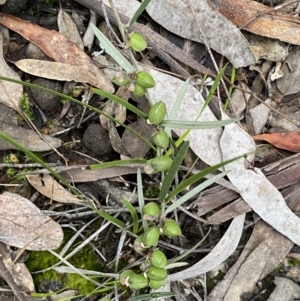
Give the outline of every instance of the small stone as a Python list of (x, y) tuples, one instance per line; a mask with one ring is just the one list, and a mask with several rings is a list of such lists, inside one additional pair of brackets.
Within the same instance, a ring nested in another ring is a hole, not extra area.
[(108, 131), (102, 127), (98, 124), (90, 124), (86, 130), (83, 136), (83, 143), (85, 147), (89, 150), (90, 150), (95, 154), (101, 156), (108, 154), (112, 152), (112, 147), (111, 145)]
[[(46, 110), (50, 110), (55, 108), (59, 106), (61, 101), (60, 97), (49, 92), (44, 91), (37, 89), (31, 88), (31, 91), (32, 95), (41, 109)], [(62, 93), (62, 85), (60, 82), (41, 78), (32, 81), (33, 84), (58, 92)]]

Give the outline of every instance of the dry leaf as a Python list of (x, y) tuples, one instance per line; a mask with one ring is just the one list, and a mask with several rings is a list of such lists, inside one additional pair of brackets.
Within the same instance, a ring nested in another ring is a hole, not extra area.
[(59, 248), (63, 240), (63, 232), (59, 224), (58, 224), (48, 217), (44, 216), (36, 206), (27, 199), (17, 194), (6, 192), (0, 195), (0, 210), (1, 214), (0, 227), (1, 232), (0, 241), (1, 241), (9, 245), (30, 250), (40, 250), (55, 249)]
[[(222, 15), (218, 11), (214, 10), (208, 5), (206, 0), (169, 0), (165, 1), (157, 0), (152, 0), (147, 7), (148, 14), (158, 23), (170, 31), (184, 38), (203, 43), (204, 41), (198, 27), (200, 25), (206, 40), (211, 48), (228, 58), (231, 63), (236, 67), (248, 66), (249, 65), (255, 63), (255, 58), (251, 51), (248, 43), (238, 28)], [(197, 19), (195, 20), (189, 3), (191, 3)]]
[(223, 236), (218, 243), (209, 254), (197, 263), (189, 268), (180, 272), (174, 274), (170, 274), (167, 279), (171, 281), (181, 280), (199, 276), (201, 274), (203, 274), (213, 269), (219, 265), (229, 257), (234, 251), (238, 245), (243, 230), (243, 226), (245, 218), (244, 213), (234, 218), (226, 232)]
[(235, 124), (226, 125), (220, 140), (220, 144), (222, 151), (224, 160), (232, 159), (233, 157), (248, 154), (247, 161), (243, 157), (224, 166), (225, 170), (229, 171), (227, 175), (232, 184), (239, 190), (241, 196), (260, 217), (278, 231), (292, 240), (295, 244), (300, 245), (300, 220), (287, 206), (281, 194), (270, 182), (258, 168), (247, 168), (247, 163), (252, 161), (254, 157), (255, 144), (252, 138), (241, 128)]
[(82, 50), (84, 50), (84, 46), (76, 25), (75, 23), (69, 15), (60, 8), (57, 19), (58, 26), (59, 28), (59, 32), (62, 34), (75, 44)]
[(85, 83), (89, 83), (94, 86), (97, 85), (97, 80), (95, 76), (84, 66), (73, 66), (66, 63), (54, 62), (45, 61), (32, 59), (24, 59), (18, 61), (15, 63), (18, 68), (25, 72), (33, 75), (50, 79), (58, 80), (63, 81), (72, 81)]
[(278, 133), (264, 134), (258, 135), (251, 137), (255, 140), (262, 140), (266, 141), (270, 143), (276, 147), (294, 152), (300, 152), (300, 132), (288, 132), (286, 133)]
[[(214, 4), (214, 9), (218, 10), (223, 15), (229, 20), (239, 27), (243, 27), (243, 29), (258, 35), (280, 40), (291, 44), (300, 45), (300, 19), (291, 14), (278, 10), (271, 11), (270, 7), (257, 2), (258, 1), (246, 0), (211, 0)], [(262, 18), (258, 16), (262, 14)]]
[[(23, 94), (23, 86), (19, 84), (11, 82), (1, 80), (0, 83), (0, 102), (13, 109), (19, 112), (21, 111), (20, 106), (20, 101)], [(3, 57), (3, 38), (1, 33), (0, 36), (0, 72), (1, 76), (3, 76), (11, 78), (17, 80), (21, 80), (18, 74), (11, 69), (6, 63)]]
[[(52, 150), (52, 147), (56, 148), (60, 147), (62, 143), (60, 139), (53, 137), (45, 135), (41, 135), (41, 136), (32, 130), (27, 129), (11, 124), (6, 123), (0, 121), (0, 131), (1, 131), (15, 140), (30, 151), (35, 151), (39, 152)], [(8, 142), (4, 141), (5, 140), (0, 139), (0, 150), (19, 149)], [(41, 137), (44, 139), (43, 141)]]
[(36, 174), (34, 175), (27, 175), (27, 178), (31, 185), (38, 191), (42, 194), (53, 200), (58, 201), (56, 202), (67, 203), (78, 204), (83, 203), (83, 201), (74, 196), (63, 187), (55, 180), (53, 179), (51, 175), (47, 174), (42, 175)]
[(247, 295), (252, 293), (259, 279), (263, 269), (267, 262), (270, 252), (270, 246), (266, 242), (262, 242), (260, 245), (253, 250), (239, 268), (239, 269), (235, 276), (232, 280), (230, 285), (224, 297), (223, 301), (238, 301), (242, 300), (244, 295)]
[[(265, 263), (263, 271), (262, 271), (259, 279), (263, 279), (267, 275), (283, 260), (291, 248), (292, 248), (293, 244), (290, 240), (282, 235), (267, 224), (263, 221), (259, 221), (255, 226), (250, 238), (238, 259), (235, 263), (226, 274), (226, 277), (222, 281), (218, 283), (208, 297), (208, 301), (223, 301), (223, 298), (232, 282), (232, 281), (238, 272), (240, 267), (243, 263), (248, 257), (257, 247), (263, 243), (268, 244), (270, 251), (268, 259)], [(258, 256), (256, 260), (260, 260), (260, 256)]]
[(49, 30), (32, 23), (28, 22), (7, 14), (0, 14), (0, 23), (10, 29), (18, 33), (28, 40), (36, 45), (50, 57), (54, 59), (55, 61), (69, 64), (73, 66), (85, 66), (97, 79), (97, 87), (112, 93), (114, 92), (114, 87), (110, 81), (99, 69), (92, 61), (90, 57), (76, 45), (64, 36), (61, 34), (53, 30)]

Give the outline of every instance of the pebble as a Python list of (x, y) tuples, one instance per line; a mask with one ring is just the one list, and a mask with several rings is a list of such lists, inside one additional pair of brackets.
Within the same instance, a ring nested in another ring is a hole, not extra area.
[[(50, 110), (55, 108), (59, 106), (61, 101), (60, 97), (51, 93), (37, 89), (35, 89), (31, 88), (31, 91), (32, 95), (37, 103), (41, 109), (46, 110)], [(60, 82), (41, 78), (39, 78), (32, 81), (33, 84), (41, 86), (45, 88), (53, 90), (57, 92), (62, 92), (62, 85)]]
[(108, 131), (102, 127), (98, 124), (90, 124), (84, 133), (83, 138), (83, 145), (89, 150), (90, 150), (95, 154), (101, 156), (109, 154), (112, 152), (112, 147), (111, 145)]

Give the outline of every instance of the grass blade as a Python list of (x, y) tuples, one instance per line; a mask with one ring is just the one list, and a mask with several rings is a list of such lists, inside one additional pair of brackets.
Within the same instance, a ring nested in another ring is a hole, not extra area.
[(196, 174), (187, 179), (182, 182), (170, 193), (166, 199), (166, 203), (167, 202), (177, 195), (186, 188), (201, 179), (205, 176), (215, 171), (229, 163), (245, 156), (240, 156), (235, 158), (234, 158), (220, 163), (213, 166), (211, 166)]
[(101, 45), (105, 50), (105, 52), (109, 54), (127, 73), (131, 73), (135, 72), (135, 69), (120, 52), (94, 24), (91, 24), (92, 28), (92, 29), (94, 33), (98, 39)]
[(122, 199), (122, 201), (127, 208), (130, 213), (132, 217), (133, 223), (133, 233), (136, 234), (137, 234), (138, 230), (138, 217), (137, 213), (135, 209), (130, 202), (124, 199), (123, 201)]
[(106, 91), (91, 87), (93, 88), (89, 89), (94, 93), (101, 96), (105, 97), (121, 105), (126, 108), (140, 117), (144, 119), (147, 119), (147, 114), (146, 114), (137, 108), (121, 98), (117, 96), (107, 92)]
[(165, 212), (167, 214), (171, 212), (183, 204), (197, 194), (207, 187), (211, 185), (217, 181), (218, 180), (224, 177), (228, 172), (229, 171), (227, 171), (216, 175), (208, 179), (204, 182), (200, 184), (191, 190), (183, 196), (177, 200), (168, 207)]
[(126, 160), (118, 160), (104, 163), (91, 165), (89, 166), (91, 170), (103, 169), (111, 167), (122, 166), (130, 164), (146, 164), (147, 160), (143, 159), (128, 159)]
[[(137, 189), (139, 205), (140, 211), (142, 216), (143, 212), (143, 209), (145, 205), (145, 202), (143, 192), (143, 188), (141, 172), (140, 168), (139, 167), (137, 174)], [(148, 224), (142, 217), (142, 222), (144, 233), (148, 228)]]
[(150, 2), (152, 0), (144, 0), (139, 7), (135, 13), (132, 17), (128, 24), (128, 26), (130, 26), (134, 23), (135, 23), (138, 18), (143, 12), (147, 6)]
[(171, 166), (168, 171), (162, 183), (162, 185), (159, 196), (160, 203), (164, 202), (164, 201), (166, 197), (169, 192), (171, 186), (176, 174), (177, 173), (182, 162), (184, 157), (186, 154), (189, 147), (189, 141), (185, 141), (184, 143), (179, 150), (174, 159)]

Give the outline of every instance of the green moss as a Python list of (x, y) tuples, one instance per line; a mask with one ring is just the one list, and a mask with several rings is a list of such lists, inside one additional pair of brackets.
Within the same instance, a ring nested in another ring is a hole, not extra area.
[(154, 186), (152, 187), (148, 187), (145, 192), (145, 197), (150, 198), (156, 198), (158, 197), (160, 192), (160, 188), (158, 186)]
[(30, 120), (34, 120), (34, 114), (33, 114), (31, 109), (31, 105), (29, 101), (28, 95), (25, 93), (24, 93), (21, 99), (20, 103), (22, 111), (25, 113)]
[[(64, 288), (74, 289), (78, 290), (79, 294), (88, 294), (92, 292), (96, 287), (93, 283), (85, 279), (79, 275), (74, 273), (70, 274), (71, 273), (62, 274), (52, 270), (32, 275), (33, 277), (36, 289), (42, 281), (58, 281), (62, 283)], [(101, 266), (94, 251), (88, 246), (86, 246), (69, 259), (67, 260), (78, 269), (83, 269), (97, 271), (101, 271)], [(31, 251), (29, 259), (25, 262), (30, 272), (34, 272), (46, 269), (50, 267), (59, 262), (58, 258), (47, 251)], [(65, 235), (65, 242), (67, 242), (72, 235), (67, 233)], [(63, 246), (59, 250), (55, 250), (58, 254), (63, 247)], [(77, 245), (80, 241), (76, 241), (73, 245)], [(68, 253), (70, 253), (73, 249), (71, 248)]]
[(299, 260), (295, 258), (289, 258), (289, 260), (288, 261), (290, 266), (293, 267), (298, 266), (300, 264), (300, 260)]

